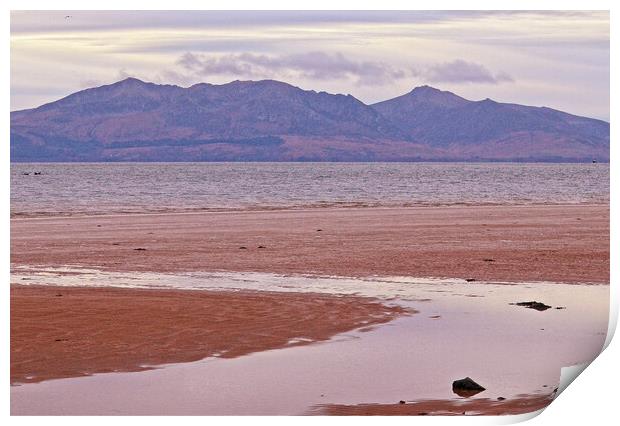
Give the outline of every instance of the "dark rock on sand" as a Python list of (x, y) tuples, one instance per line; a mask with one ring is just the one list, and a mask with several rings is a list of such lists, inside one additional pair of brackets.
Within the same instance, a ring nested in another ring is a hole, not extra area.
[(146, 251), (146, 248), (144, 248), (138, 247), (140, 248), (135, 248), (132, 250), (139, 251)]
[(403, 400), (400, 400), (399, 403), (400, 404), (404, 404), (407, 403)]
[(544, 311), (551, 308), (552, 307), (541, 302), (533, 301), (527, 301), (529, 302), (525, 302), (511, 303), (511, 305), (521, 306), (539, 311)]
[(465, 281), (468, 282), (473, 282), (477, 280), (473, 278), (472, 278), (466, 278)]
[(258, 249), (262, 249), (266, 248), (266, 246), (260, 245), (259, 244)]
[(466, 378), (454, 381), (452, 387), (453, 392), (462, 397), (470, 397), (475, 395), (487, 389), (477, 383), (469, 377)]
[(559, 306), (554, 309), (558, 310), (562, 310), (567, 308), (566, 307), (560, 306)]
[(244, 246), (242, 246), (238, 248), (241, 249), (245, 250), (248, 248)]
[(494, 262), (495, 260), (491, 258), (484, 258), (483, 261), (488, 262)]
[(497, 399), (498, 401), (502, 401), (506, 399), (507, 398), (502, 397), (498, 397)]

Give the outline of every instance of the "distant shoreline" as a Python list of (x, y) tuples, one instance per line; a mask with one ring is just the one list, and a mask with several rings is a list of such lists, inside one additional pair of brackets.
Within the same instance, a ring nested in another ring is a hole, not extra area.
[(243, 213), (247, 214), (265, 212), (314, 212), (326, 210), (344, 211), (366, 210), (370, 209), (383, 211), (396, 210), (443, 208), (456, 208), (499, 207), (521, 208), (534, 207), (560, 207), (589, 206), (609, 208), (611, 202), (607, 201), (572, 203), (562, 202), (555, 203), (551, 202), (544, 203), (538, 202), (526, 203), (522, 202), (508, 203), (439, 203), (421, 203), (409, 205), (403, 204), (387, 204), (379, 205), (359, 203), (348, 203), (340, 205), (334, 203), (330, 204), (325, 204), (290, 206), (259, 206), (243, 207), (197, 208), (186, 209), (180, 208), (174, 208), (158, 210), (130, 211), (91, 211), (69, 212), (11, 212), (10, 220), (24, 220), (54, 218), (91, 218), (137, 216), (188, 215)]
[(471, 164), (486, 164), (491, 163), (496, 164), (605, 164), (610, 165), (610, 160), (596, 160), (595, 163), (590, 160), (576, 159), (571, 161), (566, 159), (556, 160), (547, 160), (517, 159), (510, 160), (504, 159), (499, 160), (487, 159), (466, 160), (458, 159), (423, 159), (419, 160), (391, 160), (369, 161), (348, 161), (344, 160), (340, 161), (330, 160), (323, 161), (319, 160), (297, 160), (293, 161), (281, 160), (266, 161), (238, 160), (223, 161), (219, 160), (207, 161), (203, 160), (181, 161), (161, 161), (155, 160), (151, 161), (147, 160), (139, 161), (100, 161), (96, 160), (90, 161), (85, 160), (73, 161), (36, 161), (38, 160), (27, 161), (23, 160), (17, 161), (10, 160), (10, 165), (27, 164), (188, 164), (201, 163), (199, 164), (234, 163), (240, 164), (247, 163), (263, 163), (267, 164), (274, 163), (278, 163), (311, 164), (316, 163), (327, 164), (331, 163), (360, 164), (379, 164), (383, 163), (394, 164), (424, 163)]

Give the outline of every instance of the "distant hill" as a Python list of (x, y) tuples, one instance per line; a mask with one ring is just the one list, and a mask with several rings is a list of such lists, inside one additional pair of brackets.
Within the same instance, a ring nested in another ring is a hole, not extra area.
[(423, 85), (402, 96), (372, 105), (374, 109), (378, 111), (406, 134), (408, 138), (436, 148), (440, 148), (458, 158), (554, 160), (568, 159), (585, 160), (592, 159), (609, 160), (610, 127), (608, 122), (581, 117), (544, 107), (535, 107), (496, 102), (492, 100), (470, 101), (451, 93)]
[(579, 117), (550, 109), (498, 103), (488, 100), (475, 102), (425, 86), (397, 98), (369, 106), (353, 97), (305, 90), (277, 81), (237, 81), (221, 85), (199, 84), (186, 88), (170, 85), (159, 85), (130, 78), (113, 84), (84, 90), (38, 108), (11, 113), (11, 161), (391, 161), (454, 160), (605, 161), (609, 160), (609, 124), (602, 121)]

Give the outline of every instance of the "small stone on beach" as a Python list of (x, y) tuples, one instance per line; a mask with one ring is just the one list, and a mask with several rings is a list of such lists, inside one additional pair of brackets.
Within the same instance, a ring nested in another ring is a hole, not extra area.
[(510, 303), (510, 305), (513, 305), (520, 306), (539, 311), (544, 311), (551, 308), (552, 307), (541, 302), (533, 301), (527, 301), (529, 302), (524, 302)]
[(477, 281), (473, 278), (466, 278), (465, 281), (468, 282), (472, 282)]
[(239, 249), (247, 250), (246, 249), (248, 248), (244, 246), (240, 246)]
[(139, 251), (146, 251), (146, 248), (144, 248), (138, 247), (140, 248), (135, 248), (132, 250)]
[(452, 387), (453, 392), (460, 396), (465, 397), (470, 397), (475, 395), (487, 389), (477, 383), (469, 377), (465, 377), (467, 378), (457, 380), (453, 382)]

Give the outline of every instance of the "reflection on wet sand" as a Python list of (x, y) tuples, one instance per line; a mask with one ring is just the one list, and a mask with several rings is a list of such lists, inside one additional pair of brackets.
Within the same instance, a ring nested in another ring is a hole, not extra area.
[[(389, 309), (411, 309), (420, 313), (415, 315), (358, 318), (354, 324), (359, 329), (340, 333), (321, 343), (307, 344), (309, 323), (301, 323), (298, 332), (283, 337), (292, 344), (282, 349), (251, 351), (229, 357), (213, 355), (201, 361), (181, 363), (141, 372), (104, 374), (21, 385), (11, 388), (12, 414), (297, 414), (322, 412), (332, 414), (402, 414), (463, 413), (505, 414), (532, 411), (548, 404), (551, 390), (557, 386), (561, 367), (590, 361), (598, 354), (604, 342), (608, 319), (608, 285), (569, 285), (554, 283), (506, 283), (472, 282), (456, 279), (427, 279), (408, 277), (379, 277), (357, 278), (251, 273), (197, 272), (173, 274), (108, 272), (75, 268), (36, 268), (14, 267), (12, 282), (22, 288), (35, 290), (37, 285), (67, 286), (65, 290), (88, 293), (94, 290), (74, 286), (107, 287), (99, 291), (111, 291), (113, 286), (140, 289), (148, 294), (185, 290), (189, 293), (241, 294), (248, 292), (298, 300), (330, 300), (342, 297), (377, 298)], [(469, 376), (486, 389), (465, 400), (453, 393), (453, 381)], [(511, 306), (522, 301), (535, 301), (562, 308), (542, 311)], [(311, 322), (338, 322), (340, 317), (327, 315)], [(48, 287), (52, 304), (58, 304), (60, 297), (52, 297), (57, 288)], [(264, 331), (266, 324), (257, 324), (256, 333)], [(168, 322), (173, 329), (176, 321), (171, 317)], [(166, 337), (157, 340), (166, 346)], [(191, 323), (196, 314), (186, 318)]]

